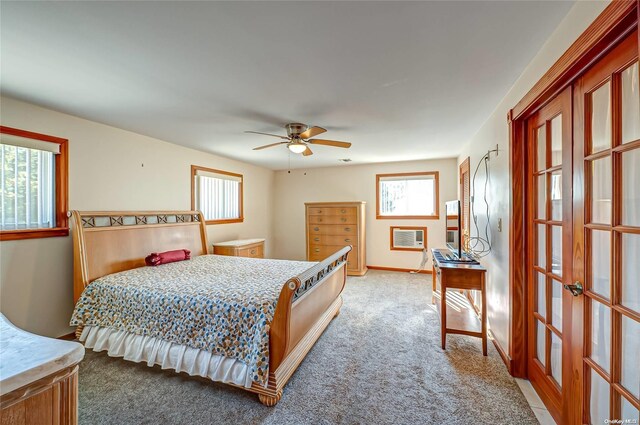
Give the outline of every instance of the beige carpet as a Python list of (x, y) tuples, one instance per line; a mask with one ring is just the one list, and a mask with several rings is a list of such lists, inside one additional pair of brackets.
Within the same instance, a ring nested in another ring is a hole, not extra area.
[(508, 374), (495, 348), (489, 343), (489, 357), (482, 357), (480, 339), (455, 335), (449, 336), (447, 351), (440, 350), (439, 321), (431, 305), (430, 276), (376, 271), (369, 271), (365, 277), (348, 279), (342, 312), (330, 325), (285, 388), (282, 400), (273, 408), (262, 406), (255, 395), (231, 387), (128, 362), (89, 351), (80, 367), (80, 396), (79, 418), (81, 424), (436, 424), (537, 424), (536, 419), (515, 382)]

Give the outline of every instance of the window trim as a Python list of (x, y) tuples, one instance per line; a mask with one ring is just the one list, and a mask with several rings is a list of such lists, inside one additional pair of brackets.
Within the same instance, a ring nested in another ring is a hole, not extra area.
[(197, 171), (202, 171), (231, 176), (240, 178), (239, 197), (239, 207), (240, 217), (232, 219), (204, 220), (207, 225), (223, 224), (232, 223), (239, 223), (244, 222), (244, 179), (243, 175), (222, 170), (199, 166), (195, 165), (191, 165), (191, 209), (196, 210), (196, 194), (195, 179)]
[(36, 229), (0, 230), (0, 241), (5, 241), (29, 239), (53, 237), (61, 237), (69, 235), (69, 228), (67, 212), (68, 210), (68, 139), (43, 134), (14, 128), (5, 126), (0, 126), (0, 133), (52, 143), (59, 145), (60, 153), (54, 156), (55, 170), (55, 210), (56, 228)]
[[(439, 211), (439, 171), (425, 171), (423, 172), (397, 173), (381, 174), (376, 174), (376, 219), (415, 219), (436, 220), (440, 218)], [(406, 215), (402, 216), (398, 215), (380, 215), (380, 182), (381, 178), (392, 177), (407, 177), (409, 176), (433, 176), (435, 183), (435, 215)]]

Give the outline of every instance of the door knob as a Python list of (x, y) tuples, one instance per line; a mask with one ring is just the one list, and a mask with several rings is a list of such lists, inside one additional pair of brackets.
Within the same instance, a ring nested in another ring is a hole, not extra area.
[(564, 289), (569, 290), (572, 294), (572, 295), (577, 297), (583, 293), (583, 287), (580, 282), (576, 281), (575, 283), (570, 285), (566, 284), (564, 285)]

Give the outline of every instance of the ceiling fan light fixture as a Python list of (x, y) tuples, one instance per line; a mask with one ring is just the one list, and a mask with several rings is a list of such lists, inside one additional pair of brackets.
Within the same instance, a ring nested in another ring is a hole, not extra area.
[(292, 152), (298, 154), (302, 153), (302, 152), (306, 151), (307, 147), (304, 143), (298, 142), (293, 142), (289, 144), (288, 145), (288, 149)]

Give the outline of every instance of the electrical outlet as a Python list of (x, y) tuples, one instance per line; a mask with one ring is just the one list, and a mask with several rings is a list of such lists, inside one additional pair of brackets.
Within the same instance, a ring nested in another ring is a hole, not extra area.
[(498, 232), (502, 232), (502, 219), (500, 218), (499, 217), (497, 222), (498, 228)]

